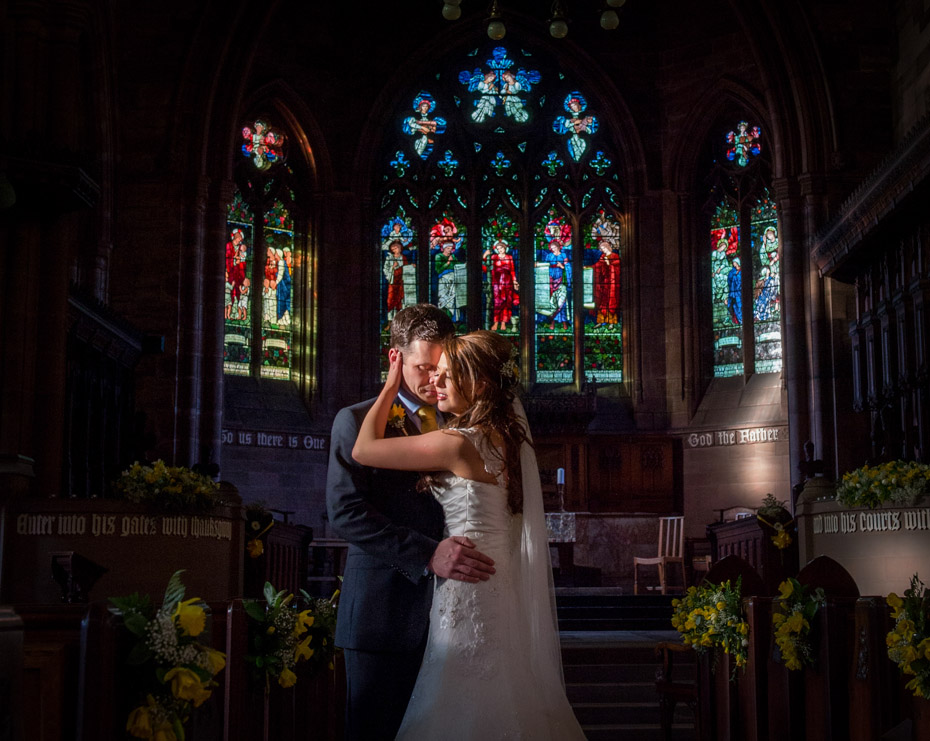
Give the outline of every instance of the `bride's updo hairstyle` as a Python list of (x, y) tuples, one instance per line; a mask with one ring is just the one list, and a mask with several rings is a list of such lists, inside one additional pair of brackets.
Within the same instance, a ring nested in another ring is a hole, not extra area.
[(514, 513), (522, 512), (522, 479), (520, 467), (520, 448), (522, 443), (528, 440), (527, 431), (514, 411), (513, 402), (518, 384), (514, 345), (500, 334), (485, 330), (478, 330), (465, 335), (448, 339), (443, 345), (452, 382), (468, 404), (468, 408), (450, 423), (450, 427), (480, 429), (493, 440), (502, 444), (503, 451), (501, 457), (506, 469), (509, 506)]

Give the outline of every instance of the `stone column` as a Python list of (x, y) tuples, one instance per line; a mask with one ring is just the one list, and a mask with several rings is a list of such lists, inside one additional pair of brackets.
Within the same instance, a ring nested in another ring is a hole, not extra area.
[(179, 287), (180, 295), (178, 320), (180, 324), (178, 350), (178, 407), (175, 413), (177, 422), (176, 465), (191, 465), (201, 462), (200, 430), (202, 401), (204, 313), (207, 309), (204, 304), (204, 253), (210, 248), (205, 237), (205, 215), (208, 198), (209, 180), (204, 177), (199, 180), (196, 187), (196, 196), (187, 203), (184, 216), (184, 235), (178, 259)]
[(223, 361), (225, 328), (223, 311), (225, 286), (225, 244), (228, 238), (227, 229), (227, 206), (233, 197), (235, 186), (232, 181), (213, 181), (209, 189), (204, 220), (205, 241), (203, 247), (204, 255), (203, 286), (204, 315), (202, 339), (202, 369), (203, 379), (200, 442), (203, 460), (221, 465), (222, 448), (221, 443), (223, 411), (223, 386), (224, 378)]
[(781, 177), (773, 183), (777, 200), (781, 225), (783, 278), (783, 375), (787, 387), (788, 407), (790, 480), (793, 488), (800, 480), (799, 463), (803, 458), (802, 444), (811, 437), (810, 404), (810, 353), (806, 287), (811, 271), (809, 252), (804, 237), (804, 209), (796, 182)]

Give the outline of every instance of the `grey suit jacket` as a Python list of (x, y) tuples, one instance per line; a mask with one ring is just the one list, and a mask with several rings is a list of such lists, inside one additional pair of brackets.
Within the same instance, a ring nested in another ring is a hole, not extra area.
[[(417, 492), (415, 488), (420, 473), (364, 467), (354, 461), (350, 455), (362, 420), (373, 403), (372, 399), (341, 410), (335, 418), (332, 431), (327, 482), (327, 508), (331, 525), (349, 544), (336, 631), (336, 644), (344, 648), (374, 651), (409, 651), (419, 646), (426, 635), (432, 594), (432, 579), (425, 573), (429, 560), (443, 534), (444, 523), (441, 507), (429, 492)], [(414, 424), (406, 419), (406, 434), (418, 434)], [(389, 426), (388, 435), (402, 433)]]

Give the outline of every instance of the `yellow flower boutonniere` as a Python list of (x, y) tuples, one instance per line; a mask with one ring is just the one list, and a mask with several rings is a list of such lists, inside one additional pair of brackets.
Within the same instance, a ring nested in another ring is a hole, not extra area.
[(399, 430), (403, 430), (405, 425), (406, 413), (405, 408), (400, 404), (393, 404), (388, 417), (388, 424), (393, 427)]
[(790, 533), (786, 530), (781, 523), (775, 523), (776, 534), (771, 537), (772, 542), (778, 549), (782, 550), (791, 545), (792, 541)]

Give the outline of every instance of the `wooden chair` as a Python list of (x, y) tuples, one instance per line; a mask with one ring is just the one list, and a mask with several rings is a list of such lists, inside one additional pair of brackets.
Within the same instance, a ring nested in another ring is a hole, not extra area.
[(685, 583), (685, 576), (683, 550), (684, 537), (683, 516), (659, 518), (658, 552), (656, 557), (634, 557), (634, 594), (639, 594), (639, 581), (638, 574), (640, 565), (654, 565), (658, 567), (658, 577), (661, 594), (667, 594), (667, 565), (677, 563), (681, 574), (681, 584), (683, 590)]

